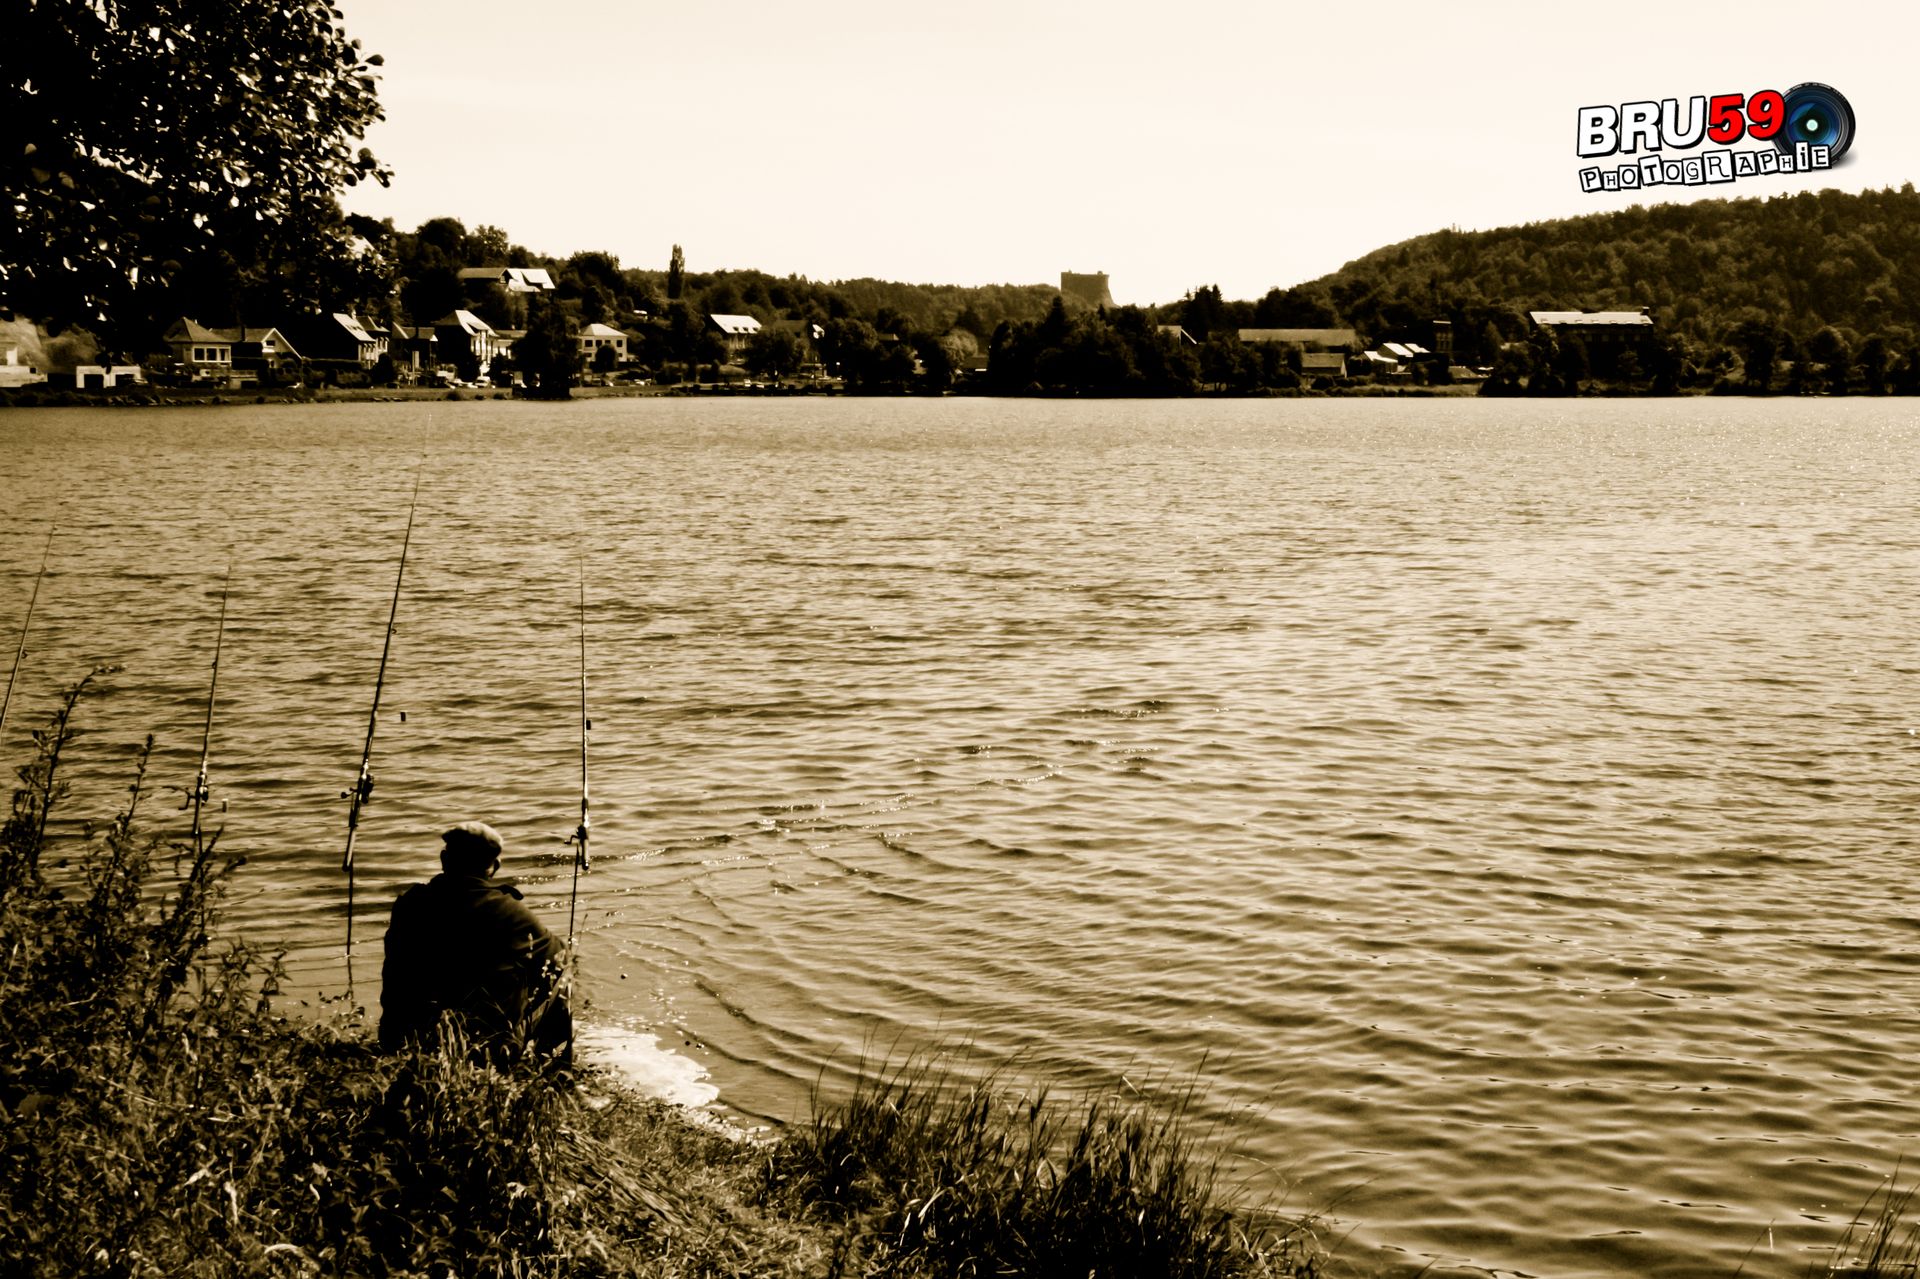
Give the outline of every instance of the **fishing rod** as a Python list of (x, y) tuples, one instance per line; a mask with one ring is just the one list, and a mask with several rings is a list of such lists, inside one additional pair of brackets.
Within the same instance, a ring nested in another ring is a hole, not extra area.
[(10, 705), (11, 696), (24, 653), (27, 638), (38, 592), (46, 570), (54, 528), (50, 524), (46, 544), (43, 548), (43, 558), (33, 589), (23, 624), (4, 699), (0, 701), (0, 730), (4, 729), (7, 711)]
[[(588, 714), (585, 605), (585, 555), (583, 546), (580, 557), (578, 609), (580, 713), (580, 822), (571, 840), (575, 850), (570, 894), (568, 927), (566, 943), (566, 968), (563, 988), (569, 1005), (578, 968), (574, 946), (579, 878), (581, 873), (591, 869), (589, 849), (590, 830), (589, 763), (588, 744), (591, 722)], [(570, 1015), (568, 1023), (565, 1057), (569, 1062), (572, 1057), (576, 1025)]]
[(231, 583), (232, 563), (230, 559), (223, 589), (203, 730), (202, 752), (198, 771), (190, 798), (192, 810), (191, 841), (197, 860), (202, 850), (202, 810), (209, 797), (208, 775), (210, 756), (211, 731), (213, 726), (219, 666), (223, 646), (225, 618), (227, 614)]
[(574, 938), (579, 874), (591, 869), (589, 849), (590, 820), (588, 736), (591, 728), (587, 702), (587, 684), (584, 558), (583, 549), (580, 567), (578, 622), (579, 644), (580, 729), (580, 822), (571, 841), (575, 847), (567, 942), (570, 953)]
[(370, 762), (378, 720), (378, 712), (395, 624), (423, 471), (417, 471), (382, 651), (359, 772), (351, 790), (340, 794), (342, 799), (350, 799), (347, 836), (342, 868), (347, 875), (347, 906), (346, 951), (349, 1001), (352, 995), (352, 957), (354, 901), (354, 847), (361, 811), (370, 798), (374, 785), (370, 770)]

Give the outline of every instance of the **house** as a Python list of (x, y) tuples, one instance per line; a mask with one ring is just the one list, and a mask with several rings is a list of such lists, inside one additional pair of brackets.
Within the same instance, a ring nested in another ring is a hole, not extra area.
[(1156, 326), (1156, 330), (1159, 334), (1170, 337), (1175, 341), (1176, 345), (1189, 346), (1199, 345), (1196, 340), (1182, 325), (1170, 325), (1164, 324)]
[(495, 353), (508, 345), (499, 341), (496, 331), (478, 316), (465, 309), (458, 309), (433, 322), (432, 327), (437, 337), (438, 354), (442, 361), (455, 361), (463, 354), (469, 354), (480, 371), (485, 372)]
[(438, 363), (437, 338), (434, 330), (427, 326), (408, 326), (396, 323), (391, 328), (389, 336), (389, 353), (397, 369), (406, 369), (416, 374), (425, 369), (432, 369)]
[(383, 323), (376, 318), (356, 315), (352, 317), (373, 340), (375, 348), (375, 363), (381, 357), (389, 355), (391, 350), (391, 330)]
[(45, 373), (38, 368), (21, 362), (19, 349), (9, 345), (5, 350), (4, 362), (0, 364), (0, 389), (12, 389), (47, 381)]
[(598, 352), (604, 348), (612, 348), (618, 361), (624, 364), (628, 358), (628, 335), (623, 331), (605, 324), (596, 322), (586, 326), (576, 335), (581, 359), (591, 366)]
[(1536, 328), (1561, 333), (1577, 333), (1582, 335), (1635, 333), (1652, 329), (1653, 321), (1648, 308), (1643, 307), (1633, 311), (1606, 311), (1590, 312), (1568, 311), (1531, 311), (1528, 316)]
[(237, 369), (278, 372), (287, 367), (296, 365), (302, 356), (298, 350), (278, 327), (268, 326), (216, 330), (219, 334), (232, 340), (233, 364)]
[(77, 365), (74, 371), (74, 382), (76, 389), (89, 390), (112, 390), (127, 386), (144, 385), (146, 381), (144, 369), (137, 365)]
[(1410, 368), (1403, 368), (1400, 360), (1391, 355), (1375, 350), (1370, 349), (1363, 352), (1361, 357), (1365, 364), (1360, 373), (1379, 379), (1410, 375)]
[(321, 316), (313, 316), (289, 326), (300, 355), (309, 361), (366, 369), (376, 363), (383, 349), (382, 342), (366, 329), (358, 318), (344, 311)]
[(1291, 344), (1309, 352), (1332, 352), (1351, 353), (1359, 348), (1355, 331), (1350, 328), (1243, 328), (1238, 330), (1240, 342), (1247, 344), (1274, 342)]
[(462, 269), (457, 274), (464, 287), (470, 288), (495, 287), (507, 293), (552, 293), (557, 286), (546, 268), (495, 266)]
[(175, 367), (185, 381), (226, 381), (231, 374), (233, 362), (233, 343), (231, 338), (220, 332), (207, 328), (184, 316), (167, 329), (161, 340), (171, 351)]
[(1345, 353), (1339, 352), (1303, 352), (1300, 357), (1299, 372), (1304, 379), (1311, 379), (1321, 377), (1345, 377), (1347, 373)]
[(1528, 315), (1536, 330), (1562, 340), (1577, 337), (1588, 352), (1595, 373), (1611, 373), (1617, 369), (1619, 357), (1628, 352), (1638, 352), (1655, 337), (1655, 325), (1647, 307), (1636, 310), (1587, 312), (1569, 311), (1531, 311)]
[(709, 325), (718, 332), (728, 348), (728, 359), (737, 359), (743, 351), (748, 341), (761, 330), (761, 322), (750, 316), (713, 313), (708, 316)]

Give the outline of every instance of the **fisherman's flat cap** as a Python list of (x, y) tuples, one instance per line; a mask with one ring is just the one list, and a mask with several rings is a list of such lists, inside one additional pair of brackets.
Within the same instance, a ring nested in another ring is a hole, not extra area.
[(462, 851), (488, 849), (496, 856), (503, 850), (503, 840), (498, 831), (487, 823), (476, 821), (458, 823), (444, 833), (443, 840), (448, 847)]

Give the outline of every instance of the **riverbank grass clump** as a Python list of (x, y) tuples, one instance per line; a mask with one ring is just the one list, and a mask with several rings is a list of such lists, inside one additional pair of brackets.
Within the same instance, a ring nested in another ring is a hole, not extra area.
[(595, 1077), (495, 1069), (452, 1034), (410, 1055), (380, 1055), (356, 1011), (339, 1006), (291, 1019), (275, 1010), (276, 959), (217, 935), (220, 890), (238, 868), (211, 836), (172, 841), (143, 831), (151, 743), (133, 754), (128, 800), (97, 835), (54, 842), (50, 820), (68, 794), (59, 772), (86, 680), (62, 700), (23, 768), (0, 842), (0, 1273), (27, 1277), (336, 1276), (680, 1279), (693, 1276), (1314, 1275), (1319, 1255), (1304, 1230), (1227, 1211), (1210, 1197), (1217, 1166), (1195, 1158), (1178, 1114), (1096, 1102), (1076, 1121), (1041, 1098), (1015, 1102), (921, 1069), (885, 1071), (772, 1142), (743, 1142)]
[(1823, 1269), (1817, 1266), (1808, 1273), (1828, 1279), (1920, 1279), (1920, 1216), (1914, 1215), (1916, 1186), (1900, 1187), (1897, 1170), (1853, 1218)]
[(860, 1074), (851, 1096), (839, 1104), (816, 1103), (812, 1120), (791, 1133), (772, 1153), (769, 1173), (800, 1199), (835, 1217), (861, 1253), (863, 1272), (952, 1275), (1145, 1275), (1219, 1279), (1241, 1276), (1313, 1276), (1320, 1272), (1322, 1253), (1309, 1221), (1292, 1221), (1219, 1201), (1220, 1160), (1197, 1155), (1186, 1111), (1191, 1092), (1175, 1096), (1170, 1105), (1107, 1096), (1079, 1106), (1057, 1104), (1043, 1089), (1021, 1090), (955, 1077), (920, 1058)]

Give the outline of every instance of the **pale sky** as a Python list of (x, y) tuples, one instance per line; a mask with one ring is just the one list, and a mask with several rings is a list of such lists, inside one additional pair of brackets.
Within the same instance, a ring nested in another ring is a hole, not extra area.
[(1276, 2), (983, 0), (966, 4), (767, 0), (339, 0), (349, 32), (387, 59), (380, 93), (388, 118), (367, 141), (397, 173), (392, 188), (349, 191), (346, 207), (412, 228), (433, 215), (498, 226), (538, 253), (608, 250), (624, 265), (663, 269), (676, 242), (694, 271), (745, 267), (827, 281), (864, 276), (916, 283), (1057, 283), (1061, 270), (1107, 271), (1119, 303), (1163, 303), (1208, 283), (1239, 299), (1313, 278), (1377, 247), (1448, 226), (1481, 229), (1651, 202), (1647, 194), (1583, 194), (1574, 142), (1578, 107), (1829, 83), (1851, 100), (1859, 126), (1851, 155), (1828, 174), (1758, 177), (1653, 199), (1759, 196), (1826, 187), (1856, 191), (1920, 180), (1920, 132), (1898, 100), (1913, 86), (1920, 8), (1906, 4), (1408, 3), (1290, 5)]

